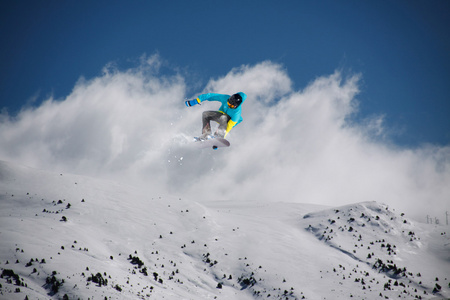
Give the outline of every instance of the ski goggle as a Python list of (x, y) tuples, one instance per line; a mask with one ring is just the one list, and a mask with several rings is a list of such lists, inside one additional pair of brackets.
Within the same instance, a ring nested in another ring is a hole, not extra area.
[(237, 105), (235, 105), (231, 104), (229, 101), (227, 102), (228, 106), (229, 107), (233, 109), (237, 107)]

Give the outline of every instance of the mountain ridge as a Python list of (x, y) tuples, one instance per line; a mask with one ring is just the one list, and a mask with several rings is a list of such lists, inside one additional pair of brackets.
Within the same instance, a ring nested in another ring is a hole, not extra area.
[(347, 299), (351, 297), (362, 299), (443, 299), (449, 296), (449, 240), (445, 226), (433, 226), (416, 223), (384, 204), (372, 201), (334, 207), (284, 202), (264, 202), (257, 199), (246, 201), (196, 201), (173, 195), (154, 194), (148, 190), (125, 184), (76, 175), (49, 172), (0, 161), (0, 271), (0, 299), (120, 299)]

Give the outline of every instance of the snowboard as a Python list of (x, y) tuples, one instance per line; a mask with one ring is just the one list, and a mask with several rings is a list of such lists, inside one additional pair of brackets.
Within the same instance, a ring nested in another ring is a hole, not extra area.
[(216, 138), (205, 139), (207, 140), (201, 140), (197, 138), (195, 138), (195, 144), (200, 148), (206, 148), (210, 147), (215, 150), (222, 147), (228, 147), (230, 146), (230, 142), (224, 138), (218, 137), (214, 137)]

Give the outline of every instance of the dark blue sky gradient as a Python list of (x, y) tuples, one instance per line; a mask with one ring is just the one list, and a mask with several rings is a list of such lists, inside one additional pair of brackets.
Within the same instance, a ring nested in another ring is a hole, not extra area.
[(443, 145), (450, 145), (450, 17), (450, 0), (425, 1), (407, 0), (386, 1), (129, 1), (75, 1), (36, 0), (32, 1), (1, 1), (0, 9), (0, 108), (5, 107), (12, 116), (24, 105), (37, 105), (51, 95), (60, 100), (69, 94), (80, 76), (90, 78), (100, 75), (103, 67), (111, 61), (122, 69), (137, 65), (140, 55), (158, 53), (169, 64), (165, 72), (181, 67), (188, 75), (188, 83), (192, 80), (192, 94), (200, 91), (209, 78), (224, 75), (234, 67), (270, 60), (284, 65), (298, 90), (319, 76), (328, 75), (340, 68), (344, 73), (353, 72), (362, 74), (361, 93), (358, 97), (362, 118), (375, 114), (386, 114), (387, 125), (394, 131), (393, 141), (401, 145), (416, 146), (426, 142)]

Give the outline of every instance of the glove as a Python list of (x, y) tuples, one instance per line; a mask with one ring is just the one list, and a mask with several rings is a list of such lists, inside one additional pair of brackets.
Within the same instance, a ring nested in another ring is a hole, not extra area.
[(197, 99), (185, 101), (186, 106), (189, 107), (199, 104), (200, 104), (200, 102), (198, 98)]

